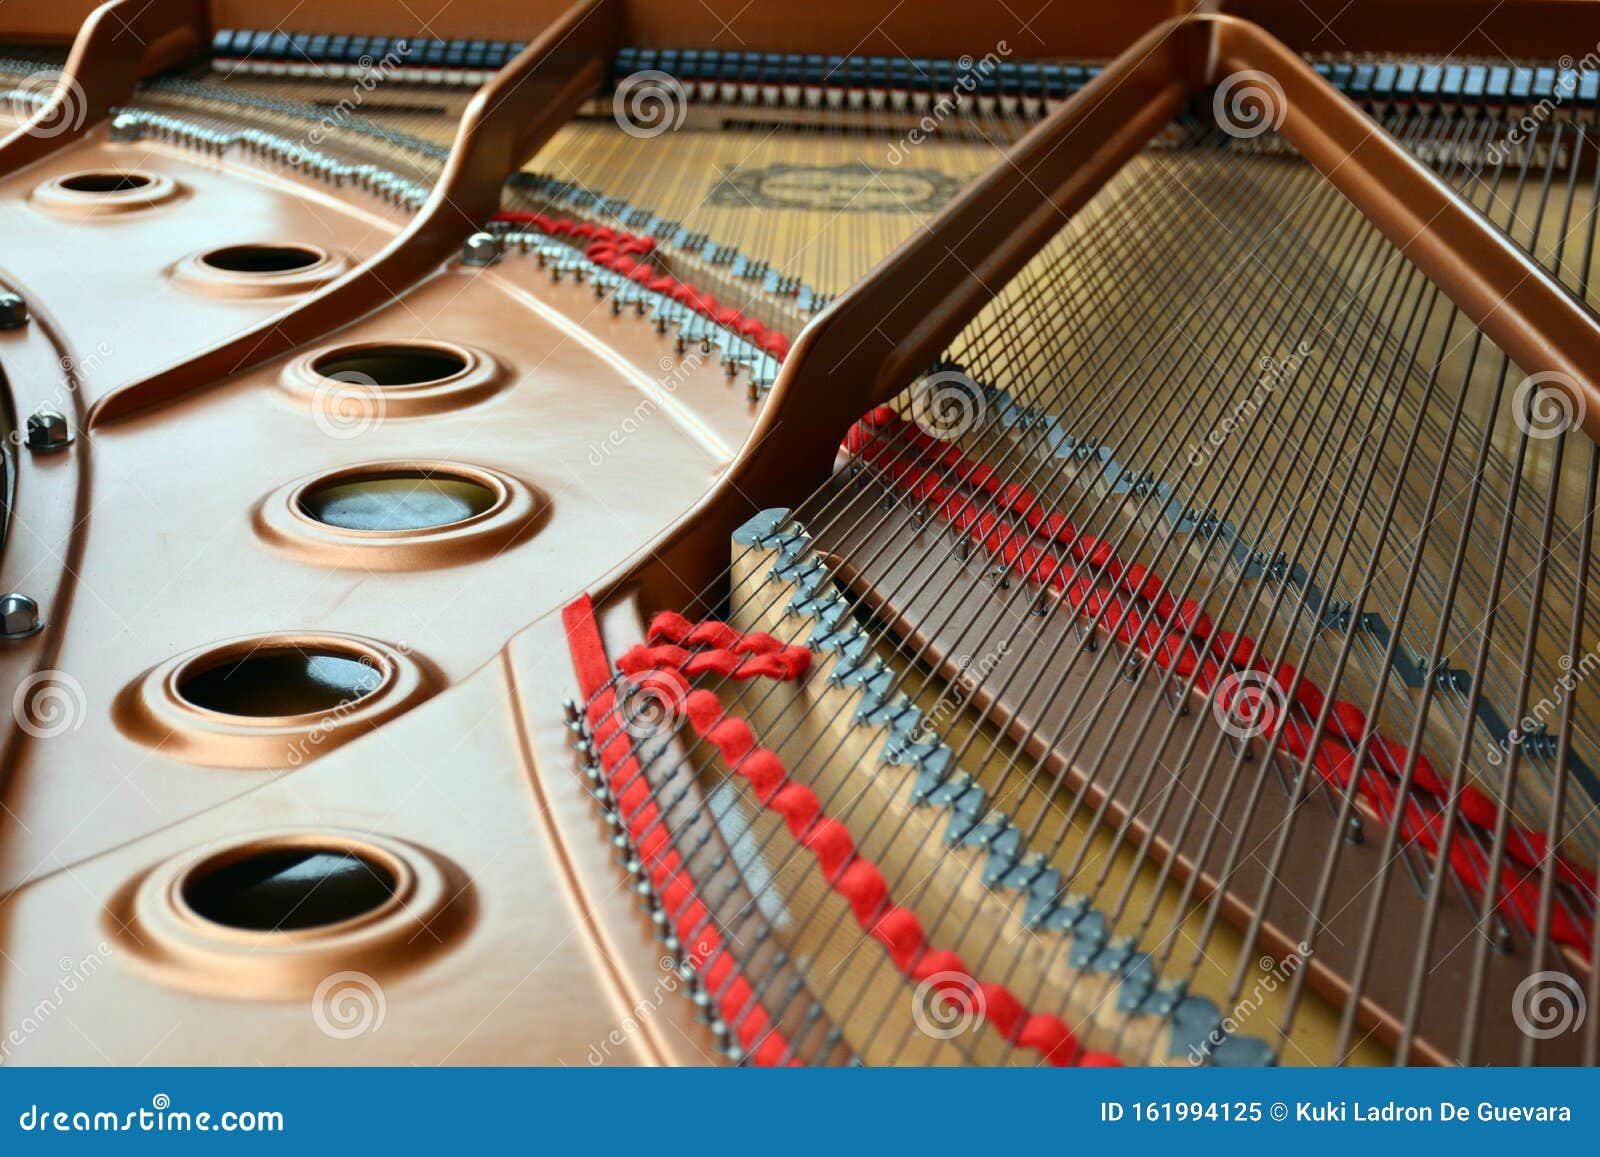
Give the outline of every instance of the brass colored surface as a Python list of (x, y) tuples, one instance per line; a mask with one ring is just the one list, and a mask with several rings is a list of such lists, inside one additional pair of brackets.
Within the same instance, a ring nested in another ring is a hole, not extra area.
[[(372, 119), (452, 149), (436, 173), (407, 147), (332, 135), (338, 155), (391, 160), (432, 189), (416, 216), (278, 164), (112, 135), (103, 118), (143, 77), (201, 54), (213, 28), (406, 33), (416, 18), (373, 0), (326, 5), (120, 0), (99, 9), (13, 0), (0, 13), (5, 38), (62, 44), (87, 14), (66, 69), (86, 94), (83, 129), (48, 138), (19, 125), (0, 142), (1, 287), (24, 293), (33, 320), (0, 336), (10, 425), (44, 405), (64, 413), (76, 440), (50, 453), (15, 449), (16, 490), (2, 556), (7, 583), (39, 601), (45, 630), (0, 645), (0, 686), (18, 688), (0, 760), (0, 1031), (31, 1015), (65, 966), (90, 974), (70, 1012), (0, 1042), (0, 1061), (33, 1064), (705, 1064), (723, 1061), (631, 888), (562, 707), (578, 695), (559, 609), (590, 590), (612, 659), (642, 638), (645, 618), (664, 608), (792, 633), (774, 607), (723, 601), (770, 560), (753, 551), (727, 576), (729, 533), (757, 510), (799, 502), (830, 478), (842, 435), (864, 411), (899, 396), (1067, 226), (1093, 226), (1096, 197), (1208, 87), (1237, 70), (1268, 73), (1288, 96), (1281, 134), (1520, 368), (1560, 374), (1600, 435), (1600, 322), (1550, 275), (1259, 26), (1281, 28), (1296, 51), (1327, 47), (1294, 3), (1052, 5), (1014, 47), (1020, 58), (1121, 57), (1039, 125), (977, 119), (892, 158), (905, 118), (696, 108), (684, 133), (640, 141), (610, 120), (602, 87), (620, 45), (729, 45), (717, 14), (639, 0), (446, 5), (429, 34), (527, 39), (528, 49), (475, 94), (406, 89)], [(770, 396), (745, 387), (708, 350), (513, 251), (486, 268), (460, 264), (460, 243), (525, 194), (505, 179), (520, 170), (572, 181), (680, 221), (838, 299), (813, 320), (689, 254), (662, 252), (662, 266), (786, 330), (795, 343)], [(1106, 978), (1047, 956), (1020, 926), (1015, 905), (975, 886), (976, 852), (918, 859), (939, 834), (886, 773), (841, 814), (870, 856), (925, 885), (911, 903), (973, 959), (992, 951), (1098, 1046), (1181, 1064), (1166, 1021), (1106, 1009)], [(996, 44), (996, 22), (978, 5), (866, 3), (828, 16), (761, 0), (740, 15), (741, 49), (962, 56)], [(889, 1047), (916, 1029), (899, 975), (823, 1002), (847, 1049), (868, 1061), (1025, 1061), (990, 1032), (968, 1051), (930, 1039), (912, 1056)], [(835, 726), (854, 701), (823, 672), (750, 707), (759, 728), (805, 712), (799, 743), (838, 744), (817, 790), (847, 793), (884, 742), (882, 728)], [(1100, 826), (1068, 844), (1187, 932), (1201, 918), (1120, 852)], [(1451, 7), (1528, 51), (1547, 51), (1542, 24), (1573, 9), (1558, 0), (1463, 3)], [(719, 841), (782, 836), (771, 816), (718, 796), (719, 775), (704, 765), (681, 806), (720, 809)], [(1320, 962), (1296, 1047), (1333, 1048), (1348, 961)], [(1398, 1034), (1393, 991), (1369, 984), (1352, 1059), (1381, 1063)], [(1288, 922), (1229, 893), (1222, 944), (1289, 946)], [(242, 128), (279, 122), (153, 86), (133, 107)], [(854, 978), (883, 962), (809, 926), (783, 945)], [(891, 566), (845, 575), (903, 638), (919, 638), (931, 606), (872, 599)], [(1434, 0), (1406, 0), (1389, 44), (1438, 52)], [(789, 861), (775, 868), (780, 904), (848, 911)], [(216, 78), (234, 94), (327, 100), (316, 83)], [(1342, 28), (1382, 47), (1386, 9), (1357, 0)], [(990, 724), (994, 744), (1024, 750), (1021, 701)], [(1055, 805), (1033, 785), (1004, 801), (1023, 820)], [(151, 34), (140, 54), (113, 43), (118, 14)], [(1199, 990), (1227, 993), (1222, 951), (1199, 970)], [(1415, 1059), (1449, 1062), (1451, 1045), (1427, 1032)], [(362, 1024), (347, 1032), (339, 988), (356, 993)], [(967, 581), (955, 559), (942, 560), (945, 590)], [(952, 648), (928, 652), (925, 669), (946, 671)], [(1499, 1001), (1509, 968), (1486, 981)]]

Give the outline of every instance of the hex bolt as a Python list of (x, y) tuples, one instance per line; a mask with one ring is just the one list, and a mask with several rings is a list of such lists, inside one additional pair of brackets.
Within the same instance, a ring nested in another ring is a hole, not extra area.
[(143, 127), (139, 118), (126, 112), (113, 118), (110, 128), (110, 136), (113, 141), (124, 142), (139, 141), (143, 135)]
[(18, 639), (30, 636), (41, 630), (43, 625), (38, 605), (30, 596), (14, 592), (0, 597), (0, 639)]
[(501, 245), (498, 237), (488, 232), (478, 232), (469, 236), (463, 245), (462, 260), (464, 264), (474, 266), (485, 266), (493, 264), (501, 258)]
[(6, 330), (20, 328), (28, 322), (29, 314), (26, 302), (21, 296), (10, 292), (0, 292), (0, 329)]
[(38, 452), (51, 452), (63, 449), (73, 441), (72, 431), (65, 415), (53, 408), (43, 407), (27, 417), (26, 443), (29, 449)]

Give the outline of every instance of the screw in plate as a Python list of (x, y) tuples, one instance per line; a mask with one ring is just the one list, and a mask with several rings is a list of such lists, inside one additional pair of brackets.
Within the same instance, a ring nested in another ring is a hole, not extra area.
[(36, 601), (23, 593), (12, 592), (0, 597), (0, 639), (20, 639), (36, 634), (42, 629), (43, 624)]
[(26, 424), (26, 444), (31, 451), (50, 452), (63, 449), (73, 441), (72, 431), (65, 415), (53, 408), (43, 407), (28, 416)]
[(464, 264), (475, 266), (486, 266), (497, 262), (501, 255), (501, 245), (498, 237), (488, 232), (477, 232), (468, 237), (463, 245), (462, 260)]
[(126, 112), (113, 118), (110, 128), (110, 136), (113, 141), (124, 142), (136, 141), (141, 139), (143, 135), (143, 125), (139, 118)]

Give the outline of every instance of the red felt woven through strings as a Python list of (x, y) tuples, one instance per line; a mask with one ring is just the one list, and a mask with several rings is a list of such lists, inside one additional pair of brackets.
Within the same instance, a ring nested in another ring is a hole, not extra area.
[[(1080, 531), (1061, 513), (1048, 510), (1036, 494), (965, 454), (958, 445), (935, 439), (885, 405), (850, 430), (844, 446), (901, 493), (928, 508), (1009, 569), (1056, 592), (1073, 612), (1092, 617), (1103, 613), (1103, 626), (1116, 640), (1190, 679), (1202, 695), (1217, 695), (1226, 709), (1247, 688), (1229, 673), (1252, 671), (1271, 680), (1285, 702), (1317, 718), (1327, 701), (1322, 689), (1287, 663), (1274, 666), (1251, 637), (1217, 630), (1197, 601), (1174, 599), (1162, 577), (1139, 564), (1121, 561), (1110, 544)], [(1366, 714), (1354, 703), (1336, 700), (1329, 708), (1328, 730), (1320, 736), (1286, 717), (1269, 721), (1290, 753), (1301, 759), (1310, 754), (1313, 769), (1330, 785), (1344, 789), (1355, 776), (1357, 792), (1384, 822), (1393, 820), (1398, 803), (1397, 785), (1408, 761), (1414, 761), (1413, 786), (1438, 806), (1448, 803), (1450, 788), (1426, 755), (1378, 734), (1370, 735), (1366, 759), (1357, 773), (1352, 748), (1369, 732)], [(1560, 877), (1591, 899), (1596, 893), (1596, 873), (1551, 850), (1548, 835), (1508, 820), (1507, 863), (1502, 866), (1498, 907), (1532, 930), (1538, 929), (1538, 874), (1549, 857)], [(1437, 855), (1443, 836), (1443, 815), (1422, 806), (1415, 793), (1407, 795), (1400, 821), (1400, 835)], [(1453, 837), (1447, 858), (1464, 884), (1480, 898), (1490, 890), (1489, 856), (1458, 833)], [(1556, 906), (1549, 917), (1551, 938), (1588, 955), (1593, 939), (1593, 920)], [(1501, 820), (1499, 803), (1469, 783), (1457, 795), (1463, 818), (1490, 833)], [(1085, 576), (1068, 581), (1073, 570), (1096, 574), (1109, 591)]]
[(581, 691), (588, 703), (586, 716), (594, 737), (595, 752), (642, 864), (678, 935), (684, 956), (702, 978), (724, 1018), (754, 1065), (769, 1066), (799, 1063), (790, 1057), (790, 1047), (725, 944), (681, 855), (668, 843), (658, 810), (635, 757), (632, 739), (623, 728), (609, 664), (588, 597), (584, 596), (562, 611), (568, 644)]
[(531, 212), (504, 210), (492, 216), (491, 222), (536, 229), (549, 236), (573, 238), (588, 243), (583, 251), (586, 260), (693, 309), (768, 354), (780, 360), (787, 356), (791, 344), (788, 337), (735, 307), (722, 304), (712, 295), (666, 273), (650, 260), (658, 242), (652, 237), (635, 235), (601, 226)]
[[(953, 1001), (983, 1018), (1010, 1042), (1038, 1053), (1048, 1065), (1118, 1065), (1113, 1055), (1084, 1049), (1068, 1024), (1057, 1016), (1029, 1011), (1006, 986), (980, 981), (956, 953), (932, 947), (915, 913), (894, 903), (880, 868), (858, 852), (846, 825), (823, 811), (821, 803), (811, 788), (790, 778), (778, 754), (760, 745), (747, 721), (727, 713), (716, 693), (704, 689), (689, 692), (683, 704), (692, 730), (715, 747), (732, 772), (745, 779), (763, 806), (781, 816), (792, 838), (811, 853), (827, 884), (847, 903), (859, 927), (885, 948), (897, 968), (911, 980), (929, 984), (941, 1000)], [(809, 664), (809, 652), (799, 647), (784, 647), (768, 635), (742, 635), (723, 623), (693, 624), (677, 615), (660, 615), (651, 623), (650, 638), (668, 640), (700, 639), (715, 647), (720, 674), (736, 676), (754, 660), (738, 656), (754, 653), (764, 660), (792, 656), (768, 677), (793, 680), (803, 676)], [(656, 675), (668, 670), (688, 673), (693, 656), (680, 660), (683, 649), (667, 644), (632, 649), (628, 655), (635, 677), (644, 674), (646, 661), (661, 661)]]

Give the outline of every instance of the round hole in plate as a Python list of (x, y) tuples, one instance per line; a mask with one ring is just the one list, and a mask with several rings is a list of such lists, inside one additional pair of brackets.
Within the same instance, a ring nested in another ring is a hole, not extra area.
[(201, 259), (206, 266), (229, 273), (269, 275), (295, 272), (315, 266), (325, 259), (322, 253), (308, 246), (269, 244), (241, 244), (210, 251), (204, 254)]
[(193, 706), (226, 715), (259, 718), (312, 715), (340, 710), (374, 692), (386, 678), (370, 659), (330, 650), (282, 646), (262, 648), (232, 656), (183, 674), (178, 683), (178, 694)]
[(311, 368), (323, 377), (341, 381), (388, 387), (421, 386), (451, 378), (467, 369), (467, 361), (459, 354), (446, 348), (421, 345), (387, 344), (336, 350), (316, 360)]
[(364, 916), (386, 905), (396, 893), (397, 879), (389, 867), (353, 848), (326, 846), (265, 847), (235, 857), (198, 865), (182, 883), (182, 898), (192, 911), (215, 924), (241, 930), (283, 932), (338, 924)]
[(74, 192), (89, 194), (109, 194), (129, 192), (147, 187), (151, 184), (151, 177), (142, 173), (127, 171), (94, 171), (74, 174), (63, 178), (59, 182), (61, 188)]
[(307, 516), (322, 524), (345, 530), (388, 532), (432, 529), (466, 521), (491, 509), (500, 498), (494, 491), (477, 480), (463, 476), (416, 470), (376, 472), (371, 474), (340, 478), (308, 489), (300, 497), (300, 508)]

